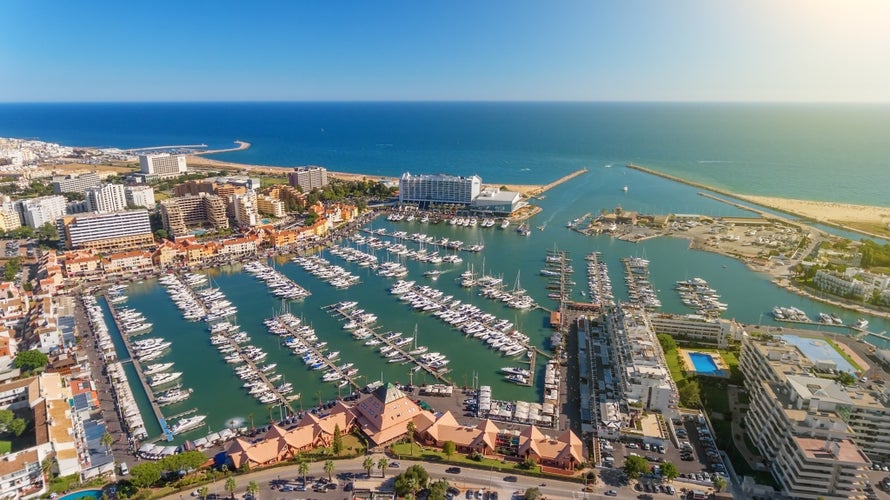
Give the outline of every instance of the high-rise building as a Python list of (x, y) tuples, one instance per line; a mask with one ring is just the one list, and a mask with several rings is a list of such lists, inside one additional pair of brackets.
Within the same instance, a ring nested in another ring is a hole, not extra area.
[(69, 193), (84, 193), (87, 188), (100, 184), (101, 180), (97, 174), (92, 172), (88, 172), (80, 175), (53, 176), (52, 181), (53, 190), (55, 194)]
[(217, 229), (224, 229), (229, 227), (228, 219), (226, 213), (226, 202), (218, 196), (202, 193), (196, 196), (190, 196), (176, 197), (161, 201), (160, 206), (161, 215), (164, 227), (172, 236), (182, 236), (188, 234), (188, 227), (208, 224)]
[(828, 499), (853, 498), (864, 494), (865, 471), (869, 463), (867, 456), (885, 461), (890, 455), (890, 409), (887, 404), (886, 390), (881, 386), (879, 390), (855, 386), (845, 387), (833, 379), (814, 376), (816, 372), (828, 372), (837, 368), (834, 362), (826, 360), (811, 360), (797, 347), (790, 343), (777, 341), (759, 341), (746, 337), (743, 343), (739, 367), (745, 378), (745, 386), (751, 397), (750, 409), (745, 416), (749, 437), (762, 456), (769, 457), (769, 469), (788, 497), (807, 499), (824, 498)]
[(127, 208), (125, 189), (124, 185), (108, 183), (90, 187), (85, 190), (85, 198), (89, 212), (102, 213), (108, 213), (121, 211)]
[(185, 155), (155, 154), (151, 155), (142, 155), (139, 157), (140, 161), (140, 166), (142, 174), (151, 174), (158, 175), (160, 179), (172, 178), (187, 173), (187, 167)]
[(13, 230), (21, 227), (21, 218), (11, 198), (5, 195), (0, 195), (0, 231), (4, 232)]
[(324, 167), (312, 166), (314, 167), (297, 167), (291, 172), (287, 172), (288, 184), (295, 187), (299, 186), (305, 194), (313, 189), (323, 187), (328, 184), (327, 171)]
[(256, 194), (253, 190), (243, 194), (237, 194), (233, 195), (229, 198), (232, 209), (232, 214), (235, 221), (239, 226), (244, 226), (251, 227), (257, 225)]
[(67, 202), (65, 196), (55, 195), (15, 201), (15, 206), (17, 211), (20, 215), (23, 224), (36, 229), (44, 225), (48, 222), (53, 223), (65, 214)]
[(482, 182), (480, 176), (455, 176), (442, 174), (424, 175), (413, 175), (407, 172), (400, 177), (399, 184), (399, 202), (413, 202), (425, 204), (455, 204), (468, 205), (479, 196)]
[(147, 210), (131, 210), (126, 211), (102, 214), (88, 214), (64, 217), (59, 220), (58, 228), (60, 237), (64, 242), (67, 249), (90, 249), (98, 251), (119, 251), (146, 247), (152, 245), (154, 240)]
[(125, 188), (126, 201), (128, 206), (137, 207), (154, 208), (156, 203), (153, 189), (151, 186), (143, 185), (132, 185)]

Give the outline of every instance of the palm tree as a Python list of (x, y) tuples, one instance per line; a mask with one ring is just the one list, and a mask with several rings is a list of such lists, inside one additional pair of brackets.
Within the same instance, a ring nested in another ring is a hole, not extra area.
[(333, 460), (326, 460), (323, 467), (324, 472), (328, 474), (328, 477), (329, 481), (332, 481), (332, 475), (335, 469), (335, 465)]
[(413, 456), (414, 452), (413, 451), (414, 438), (416, 427), (412, 419), (407, 424), (408, 437), (410, 441), (411, 445), (411, 455)]
[(232, 499), (234, 499), (234, 492), (236, 488), (236, 482), (234, 478), (234, 477), (229, 476), (226, 480), (225, 485), (224, 487), (226, 491), (230, 493)]
[(106, 432), (100, 437), (100, 444), (106, 447), (106, 455), (108, 455), (110, 451), (111, 446), (114, 441), (113, 437), (110, 433)]
[(368, 477), (370, 478), (371, 471), (374, 467), (375, 463), (373, 457), (368, 456), (365, 459), (362, 466), (367, 472)]
[(203, 486), (198, 489), (198, 495), (202, 500), (206, 500), (207, 497), (209, 493), (209, 489), (207, 486)]
[(255, 481), (250, 481), (247, 487), (247, 488), (246, 492), (255, 497), (259, 490), (259, 486), (257, 482)]
[(49, 478), (51, 474), (54, 464), (54, 456), (47, 456), (41, 463), (41, 471), (45, 478)]
[(383, 457), (378, 460), (377, 464), (377, 468), (381, 470), (382, 476), (384, 479), (385, 477), (386, 468), (387, 468), (389, 464), (387, 458)]
[(306, 481), (306, 475), (308, 474), (309, 470), (309, 466), (308, 462), (304, 461), (302, 461), (299, 465), (299, 471), (303, 478), (303, 482), (305, 485)]

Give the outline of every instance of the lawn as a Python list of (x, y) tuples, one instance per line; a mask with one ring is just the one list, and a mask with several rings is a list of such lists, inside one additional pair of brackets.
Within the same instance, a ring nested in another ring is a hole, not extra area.
[(259, 178), (261, 182), (261, 187), (267, 187), (277, 185), (287, 184), (287, 177), (263, 176)]
[(543, 475), (537, 466), (533, 469), (526, 469), (522, 467), (521, 463), (508, 461), (502, 462), (498, 460), (487, 458), (477, 461), (459, 453), (454, 453), (451, 457), (447, 457), (445, 453), (435, 448), (430, 448), (426, 447), (422, 449), (420, 445), (415, 444), (413, 448), (415, 454), (411, 455), (411, 443), (401, 443), (390, 446), (392, 453), (400, 457), (419, 459), (432, 462), (443, 462), (477, 468), (504, 472), (539, 476)]
[(5, 455), (11, 452), (12, 448), (12, 442), (10, 441), (0, 441), (0, 455)]
[(677, 350), (665, 351), (665, 358), (671, 375), (675, 382), (679, 384), (681, 381), (685, 380), (686, 376), (680, 365)]

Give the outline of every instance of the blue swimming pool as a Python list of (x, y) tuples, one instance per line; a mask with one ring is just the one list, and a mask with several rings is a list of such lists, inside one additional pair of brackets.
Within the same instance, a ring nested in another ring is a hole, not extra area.
[(58, 498), (55, 500), (91, 500), (100, 499), (102, 495), (102, 489), (95, 489), (93, 490), (84, 490), (68, 494)]
[(693, 364), (696, 373), (706, 375), (721, 375), (722, 371), (717, 366), (711, 355), (703, 353), (691, 352), (688, 355)]

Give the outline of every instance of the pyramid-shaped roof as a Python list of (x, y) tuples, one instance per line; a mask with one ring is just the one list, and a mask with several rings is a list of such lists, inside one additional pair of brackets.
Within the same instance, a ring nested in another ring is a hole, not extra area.
[(372, 395), (385, 404), (387, 404), (402, 398), (406, 397), (405, 393), (400, 390), (394, 385), (389, 383), (376, 389)]

